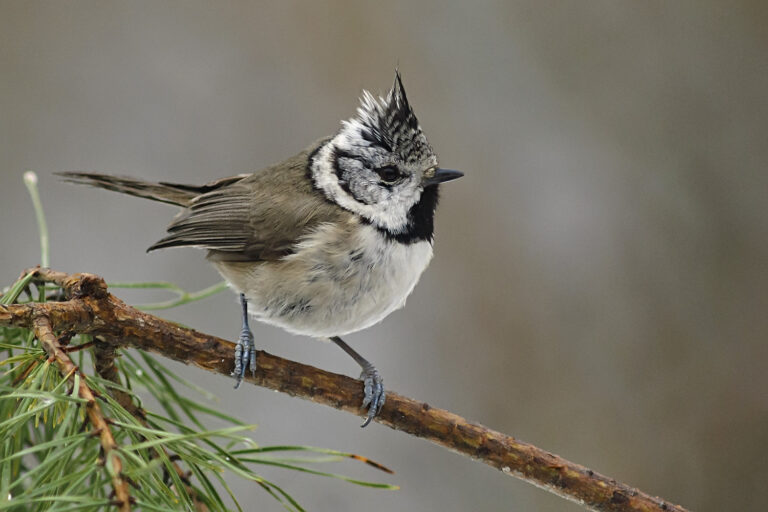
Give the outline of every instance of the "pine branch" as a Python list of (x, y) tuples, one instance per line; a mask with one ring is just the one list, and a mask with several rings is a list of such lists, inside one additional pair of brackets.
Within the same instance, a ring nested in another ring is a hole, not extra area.
[[(36, 280), (58, 284), (64, 289), (69, 300), (58, 302), (0, 305), (0, 325), (36, 328), (36, 332), (47, 340), (43, 343), (50, 357), (55, 357), (63, 374), (75, 367), (54, 340), (53, 331), (70, 331), (104, 337), (112, 343), (146, 350), (223, 375), (229, 375), (233, 365), (234, 343), (182, 327), (132, 308), (109, 293), (103, 279), (91, 274), (68, 274), (39, 268), (30, 270)], [(376, 421), (390, 427), (430, 441), (485, 463), (511, 475), (596, 511), (686, 512), (684, 508), (671, 504), (514, 438), (468, 421), (457, 415), (388, 391), (386, 403)], [(256, 376), (246, 377), (251, 383), (362, 416), (362, 385), (357, 380), (284, 359), (258, 351)]]
[[(131, 512), (131, 500), (128, 488), (128, 481), (122, 476), (122, 462), (117, 453), (118, 446), (113, 436), (108, 423), (92, 391), (86, 382), (85, 376), (81, 376), (77, 392), (79, 396), (87, 401), (86, 410), (88, 419), (93, 427), (93, 434), (99, 436), (104, 458), (104, 466), (110, 474), (117, 507), (120, 512)], [(54, 332), (50, 319), (46, 315), (38, 313), (31, 316), (32, 325), (27, 326), (33, 329), (37, 338), (50, 358), (54, 359), (62, 375), (71, 377), (79, 371), (59, 342)]]
[[(103, 340), (94, 340), (93, 352), (94, 356), (94, 368), (97, 374), (104, 379), (121, 386), (118, 369), (115, 363), (117, 355), (117, 345)], [(162, 445), (156, 449), (161, 450), (186, 489), (186, 492), (192, 500), (196, 512), (208, 512), (209, 508), (202, 502), (193, 486), (189, 482), (189, 476)], [(130, 394), (122, 390), (110, 388), (109, 393), (117, 402), (121, 406), (132, 415), (145, 427), (149, 427), (146, 411), (135, 404)]]

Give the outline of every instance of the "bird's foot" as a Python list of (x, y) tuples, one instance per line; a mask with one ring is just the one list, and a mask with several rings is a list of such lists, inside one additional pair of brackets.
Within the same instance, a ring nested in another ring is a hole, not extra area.
[(362, 408), (368, 408), (367, 416), (361, 427), (365, 427), (370, 424), (373, 419), (380, 412), (385, 400), (385, 390), (383, 384), (383, 379), (374, 366), (370, 365), (364, 367), (360, 377), (364, 384), (364, 398)]
[(255, 376), (256, 366), (256, 350), (254, 338), (250, 329), (246, 328), (241, 331), (241, 333), (235, 348), (235, 366), (232, 375), (236, 377), (237, 381), (234, 387), (235, 389), (239, 388), (249, 366), (252, 374)]
[(329, 340), (336, 344), (349, 355), (361, 366), (362, 370), (360, 377), (364, 385), (364, 399), (361, 407), (368, 409), (365, 421), (360, 427), (366, 427), (380, 412), (385, 400), (385, 392), (382, 378), (374, 366), (359, 354), (338, 336), (329, 337)]

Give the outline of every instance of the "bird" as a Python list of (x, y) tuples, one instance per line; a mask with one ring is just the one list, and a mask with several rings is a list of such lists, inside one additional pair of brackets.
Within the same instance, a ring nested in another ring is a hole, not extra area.
[(394, 84), (386, 95), (377, 97), (364, 89), (356, 115), (342, 123), (335, 135), (322, 138), (294, 156), (256, 172), (223, 178), (198, 186), (86, 172), (57, 172), (68, 182), (88, 185), (182, 207), (167, 229), (167, 235), (149, 247), (146, 251), (189, 246), (207, 250), (207, 258), (239, 296), (243, 322), (235, 349), (233, 374), (238, 388), (248, 369), (255, 373), (257, 366), (255, 340), (249, 325), (249, 316), (293, 333), (331, 341), (352, 357), (362, 369), (364, 428), (379, 414), (386, 396), (382, 377), (377, 368), (340, 338), (376, 324), (405, 303), (433, 256), (434, 218), (441, 184), (464, 176), (461, 171), (439, 168), (437, 157), (407, 99), (400, 72), (396, 71)]

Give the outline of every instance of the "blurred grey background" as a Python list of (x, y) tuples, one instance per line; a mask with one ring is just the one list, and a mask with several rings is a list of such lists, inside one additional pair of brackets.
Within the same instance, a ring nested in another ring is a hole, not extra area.
[[(466, 171), (466, 178), (444, 187), (437, 220), (436, 257), (405, 308), (375, 327), (348, 337), (349, 342), (380, 367), (389, 388), (448, 409), (698, 511), (764, 510), (768, 501), (768, 171), (768, 5), (764, 2), (330, 2), (38, 2), (1, 0), (0, 5), (0, 282), (8, 284), (39, 259), (36, 225), (21, 177), (25, 169), (37, 170), (51, 234), (52, 266), (59, 270), (96, 272), (113, 281), (170, 280), (194, 291), (220, 280), (201, 252), (190, 249), (144, 254), (176, 211), (163, 205), (65, 184), (50, 175), (56, 170), (92, 170), (192, 183), (256, 169), (289, 156), (354, 114), (361, 89), (387, 92), (399, 64), (411, 102), (444, 166)], [(376, 425), (362, 431), (355, 417), (250, 386), (233, 393), (230, 380), (177, 365), (180, 372), (216, 393), (227, 410), (261, 426), (252, 436), (262, 444), (310, 444), (362, 453), (397, 470), (392, 478), (351, 463), (332, 470), (402, 485), (400, 492), (368, 490), (340, 482), (264, 468), (264, 474), (289, 489), (309, 510), (576, 511), (579, 507), (435, 446)], [(257, 325), (257, 344), (269, 351), (335, 371), (357, 374), (356, 365), (335, 347)], [(240, 330), (235, 297), (229, 293), (165, 313), (167, 317), (232, 340)], [(235, 491), (249, 510), (281, 510), (256, 486), (233, 479)], [(149, 301), (160, 297), (121, 291), (131, 301)]]

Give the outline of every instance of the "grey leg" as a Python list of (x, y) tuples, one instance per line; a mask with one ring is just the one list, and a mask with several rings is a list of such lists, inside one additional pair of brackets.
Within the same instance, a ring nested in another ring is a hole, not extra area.
[(242, 329), (235, 350), (235, 366), (232, 374), (237, 380), (234, 388), (238, 389), (244, 377), (248, 367), (250, 366), (251, 371), (255, 376), (256, 366), (256, 351), (254, 339), (248, 323), (247, 304), (247, 300), (244, 294), (240, 294), (240, 298), (242, 309)]
[(385, 401), (385, 391), (383, 385), (383, 380), (379, 373), (374, 366), (338, 337), (331, 337), (330, 340), (332, 341), (348, 354), (361, 366), (362, 370), (360, 377), (364, 384), (364, 398), (362, 406), (368, 409), (367, 417), (361, 427), (366, 427), (380, 411)]

